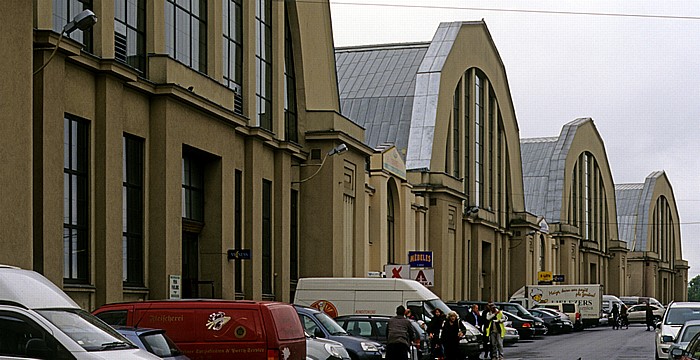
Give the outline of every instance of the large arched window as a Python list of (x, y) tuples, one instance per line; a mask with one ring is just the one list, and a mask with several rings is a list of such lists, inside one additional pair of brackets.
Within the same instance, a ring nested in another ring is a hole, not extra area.
[(674, 249), (675, 237), (673, 231), (673, 219), (672, 212), (666, 197), (662, 196), (657, 199), (653, 209), (651, 229), (651, 244), (649, 250), (658, 253), (662, 261), (668, 261), (673, 259), (674, 255), (673, 253)]
[(581, 237), (585, 240), (598, 243), (601, 251), (605, 251), (607, 246), (608, 229), (607, 228), (607, 198), (601, 171), (599, 166), (594, 156), (588, 152), (584, 152), (579, 155), (577, 162), (574, 167), (572, 177), (572, 187), (570, 195), (569, 208), (570, 221), (578, 226)]
[(538, 265), (539, 271), (545, 271), (545, 241), (544, 236), (540, 235), (539, 238), (539, 256)]

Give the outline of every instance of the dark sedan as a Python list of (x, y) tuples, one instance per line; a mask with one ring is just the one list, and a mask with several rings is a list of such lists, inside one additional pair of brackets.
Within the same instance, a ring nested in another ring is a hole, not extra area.
[(556, 334), (569, 332), (573, 330), (573, 324), (568, 320), (563, 320), (560, 316), (544, 310), (540, 309), (530, 309), (529, 311), (535, 316), (542, 319), (548, 331), (547, 334)]
[(533, 320), (525, 319), (509, 312), (503, 310), (503, 314), (507, 316), (507, 321), (511, 323), (511, 327), (515, 328), (518, 332), (521, 339), (529, 339), (533, 338), (536, 334), (534, 322)]

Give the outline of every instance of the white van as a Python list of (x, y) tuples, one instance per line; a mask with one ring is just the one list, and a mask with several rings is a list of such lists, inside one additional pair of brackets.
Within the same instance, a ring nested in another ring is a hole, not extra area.
[(70, 360), (95, 359), (159, 359), (158, 357), (138, 348), (105, 323), (81, 308), (69, 297), (56, 286), (38, 273), (0, 264), (0, 359), (13, 358)]
[(438, 307), (446, 315), (450, 310), (439, 297), (422, 285), (414, 280), (386, 278), (301, 278), (298, 283), (294, 300), (294, 304), (316, 308), (328, 314), (332, 317), (357, 314), (370, 315), (384, 315), (395, 316), (398, 305), (403, 305), (411, 310), (416, 319), (427, 321), (432, 317), (432, 311)]

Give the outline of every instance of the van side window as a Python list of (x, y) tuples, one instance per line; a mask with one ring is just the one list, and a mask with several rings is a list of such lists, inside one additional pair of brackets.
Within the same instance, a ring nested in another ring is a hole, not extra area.
[(113, 326), (120, 325), (127, 326), (127, 310), (117, 310), (113, 311), (106, 311), (95, 315), (106, 323)]
[(62, 360), (71, 358), (70, 354), (50, 335), (42, 328), (32, 320), (20, 314), (10, 312), (0, 311), (0, 356), (11, 356), (23, 358), (46, 359), (53, 359)]

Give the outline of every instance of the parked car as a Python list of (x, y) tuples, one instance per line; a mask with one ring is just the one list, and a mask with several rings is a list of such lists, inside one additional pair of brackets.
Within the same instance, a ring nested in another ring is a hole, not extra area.
[(574, 325), (574, 330), (582, 330), (584, 326), (582, 321), (581, 314), (578, 307), (578, 304), (572, 303), (541, 303), (534, 308), (551, 308), (564, 313), (568, 315)]
[(674, 357), (672, 354), (674, 353), (674, 349), (686, 349), (689, 343), (696, 334), (700, 332), (700, 320), (690, 320), (685, 323), (679, 331), (677, 336), (674, 340), (669, 349), (669, 360), (676, 360), (680, 359), (680, 356)]
[(7, 359), (23, 358), (96, 360), (139, 359), (159, 359), (154, 355), (137, 347), (111, 327), (78, 306), (76, 302), (50, 281), (38, 272), (0, 264), (0, 331), (0, 358)]
[(659, 306), (657, 307), (665, 308), (665, 306), (655, 298), (651, 297), (637, 296), (622, 296), (618, 298), (629, 307), (635, 305), (644, 304), (647, 300), (649, 304)]
[(700, 332), (692, 338), (688, 344), (685, 349), (677, 348), (671, 349), (669, 352), (669, 359), (690, 360), (700, 360)]
[(344, 346), (340, 343), (336, 341), (316, 337), (307, 333), (306, 334), (306, 352), (307, 350), (306, 360), (352, 360)]
[(323, 338), (333, 340), (342, 343), (345, 347), (347, 351), (354, 360), (381, 360), (385, 355), (385, 350), (384, 346), (377, 342), (369, 339), (350, 335), (332, 318), (325, 313), (313, 308), (296, 305), (294, 305), (299, 319), (305, 331), (313, 335), (318, 338)]
[(520, 337), (518, 331), (514, 328), (510, 326), (506, 326), (506, 335), (504, 339), (504, 345), (510, 345), (516, 343), (520, 340)]
[(504, 311), (502, 312), (507, 316), (507, 321), (511, 322), (511, 326), (517, 330), (519, 335), (521, 339), (532, 339), (535, 335), (534, 321), (527, 319), (522, 318), (514, 314)]
[[(634, 305), (628, 308), (628, 319), (629, 323), (646, 323), (646, 304), (637, 304), (639, 305)], [(661, 307), (654, 305), (649, 305), (652, 309), (654, 317), (654, 323), (660, 321), (663, 316), (665, 309)]]
[(663, 316), (661, 321), (657, 326), (655, 340), (656, 360), (667, 359), (669, 354), (669, 349), (672, 343), (677, 336), (680, 329), (686, 321), (695, 320), (700, 320), (700, 302), (672, 302), (667, 308)]
[(555, 313), (550, 312), (543, 309), (531, 309), (530, 312), (535, 316), (542, 319), (548, 331), (546, 332), (549, 334), (556, 334), (569, 332), (573, 330), (573, 325), (570, 320), (563, 320), (561, 316)]
[[(387, 326), (390, 316), (382, 315), (347, 315), (335, 318), (336, 322), (346, 330), (349, 334), (370, 339), (380, 343), (385, 346), (387, 341)], [(417, 338), (415, 339), (411, 350), (413, 359), (417, 360), (424, 359), (430, 359), (430, 351), (428, 335), (416, 321), (410, 320)]]
[(165, 330), (159, 329), (145, 328), (122, 326), (113, 326), (116, 330), (140, 348), (145, 350), (157, 356), (162, 359), (181, 360), (189, 360), (171, 339), (167, 337)]
[(200, 300), (158, 300), (117, 303), (104, 305), (93, 312), (96, 316), (111, 325), (141, 326), (166, 330), (168, 335), (188, 357), (194, 360), (202, 359), (211, 360), (223, 359), (258, 360), (283, 357), (289, 360), (306, 360), (306, 339), (303, 328), (299, 323), (297, 313), (292, 305), (279, 302), (242, 300), (242, 301), (198, 299)]

